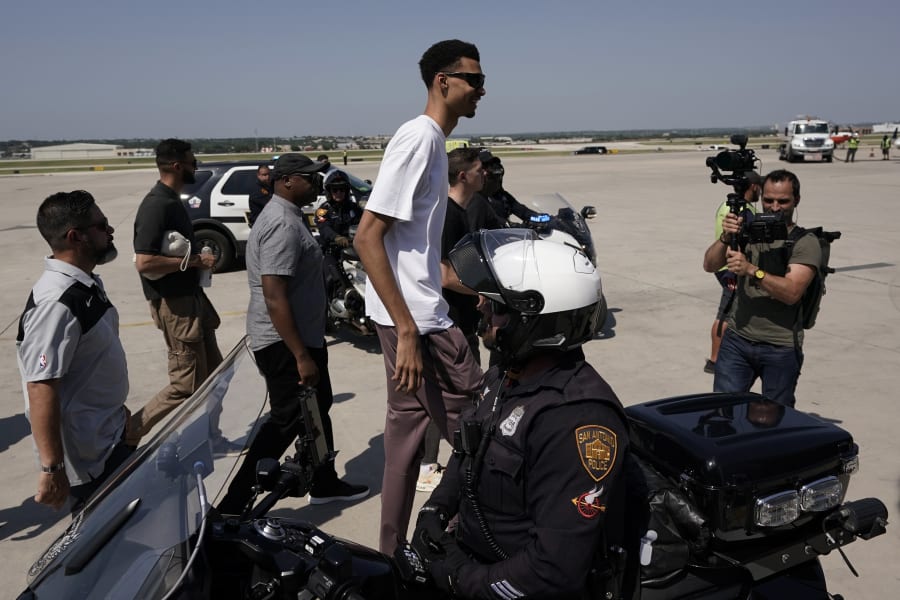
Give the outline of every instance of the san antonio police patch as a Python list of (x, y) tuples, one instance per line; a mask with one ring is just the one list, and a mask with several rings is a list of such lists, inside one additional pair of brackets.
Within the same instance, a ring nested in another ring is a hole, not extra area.
[(580, 458), (585, 469), (592, 478), (598, 482), (608, 475), (615, 463), (617, 451), (617, 438), (615, 433), (607, 427), (596, 425), (586, 425), (576, 429), (575, 434)]

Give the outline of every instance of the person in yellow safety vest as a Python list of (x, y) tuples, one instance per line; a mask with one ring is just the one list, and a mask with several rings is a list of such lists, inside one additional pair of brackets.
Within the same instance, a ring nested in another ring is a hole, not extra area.
[(889, 155), (891, 144), (891, 142), (888, 135), (885, 134), (881, 141), (881, 145), (883, 160), (889, 160)]
[(855, 162), (855, 155), (859, 146), (860, 141), (858, 136), (852, 136), (848, 141), (848, 146), (847, 155), (844, 162)]

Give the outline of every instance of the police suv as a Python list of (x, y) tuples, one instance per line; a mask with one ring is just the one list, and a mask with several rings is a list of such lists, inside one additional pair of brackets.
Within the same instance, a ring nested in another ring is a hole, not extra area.
[[(211, 248), (216, 257), (215, 271), (224, 271), (234, 267), (237, 258), (243, 256), (250, 229), (247, 218), (249, 209), (249, 195), (257, 185), (257, 170), (262, 164), (274, 168), (274, 160), (249, 160), (239, 161), (205, 162), (199, 164), (195, 174), (195, 183), (185, 185), (181, 193), (181, 198), (192, 221), (196, 239), (199, 247), (207, 246)], [(344, 171), (350, 181), (352, 192), (358, 200), (366, 200), (371, 191), (371, 182), (361, 180)], [(309, 224), (315, 234), (314, 214), (319, 205), (325, 201), (324, 195), (320, 195), (315, 202), (302, 208)]]

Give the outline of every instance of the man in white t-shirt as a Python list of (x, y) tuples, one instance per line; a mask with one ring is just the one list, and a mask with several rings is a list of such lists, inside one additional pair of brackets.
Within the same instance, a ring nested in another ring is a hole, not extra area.
[(473, 118), (479, 101), (485, 94), (479, 52), (474, 45), (457, 40), (445, 40), (427, 49), (418, 65), (429, 94), (424, 114), (402, 125), (387, 146), (377, 179), (353, 243), (363, 262), (368, 278), (366, 305), (368, 315), (375, 322), (384, 357), (387, 379), (387, 409), (384, 443), (385, 451), (380, 538), (380, 550), (391, 555), (400, 540), (405, 539), (414, 497), (422, 441), (429, 419), (434, 421), (443, 436), (451, 442), (460, 410), (469, 405), (480, 387), (482, 372), (468, 347), (464, 336), (448, 316), (448, 306), (442, 295), (440, 252), (448, 192), (448, 166), (445, 142), (461, 117)]

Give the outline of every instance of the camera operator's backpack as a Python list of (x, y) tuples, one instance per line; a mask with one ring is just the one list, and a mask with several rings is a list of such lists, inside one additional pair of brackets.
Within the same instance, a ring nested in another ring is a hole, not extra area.
[(798, 323), (804, 330), (814, 327), (819, 310), (822, 297), (826, 293), (825, 278), (835, 270), (828, 266), (830, 255), (830, 247), (832, 242), (841, 237), (841, 231), (824, 231), (822, 226), (808, 229), (796, 226), (791, 231), (785, 246), (788, 250), (787, 260), (789, 260), (794, 244), (807, 233), (811, 233), (815, 235), (819, 243), (821, 251), (821, 258), (814, 277), (805, 291), (799, 303), (800, 307)]

